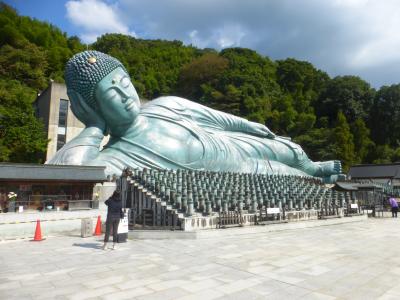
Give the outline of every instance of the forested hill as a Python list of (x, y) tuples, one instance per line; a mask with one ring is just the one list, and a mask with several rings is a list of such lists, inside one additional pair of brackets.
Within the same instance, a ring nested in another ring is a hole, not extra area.
[[(341, 159), (345, 167), (358, 163), (392, 162), (400, 160), (400, 84), (382, 87), (377, 91), (362, 79), (356, 76), (339, 76), (331, 79), (326, 72), (316, 69), (311, 63), (290, 58), (284, 60), (274, 61), (250, 49), (230, 48), (220, 51), (185, 46), (179, 41), (144, 40), (118, 34), (106, 34), (87, 47), (116, 56), (127, 68), (141, 98), (150, 99), (163, 95), (178, 95), (214, 108), (265, 124), (275, 133), (290, 137), (303, 146), (313, 160)], [(40, 162), (47, 143), (40, 121), (35, 119), (32, 104), (37, 94), (46, 87), (50, 79), (62, 82), (65, 63), (73, 54), (86, 49), (77, 37), (69, 37), (53, 25), (23, 16), (19, 16), (15, 10), (5, 4), (0, 4), (0, 161), (27, 162)]]

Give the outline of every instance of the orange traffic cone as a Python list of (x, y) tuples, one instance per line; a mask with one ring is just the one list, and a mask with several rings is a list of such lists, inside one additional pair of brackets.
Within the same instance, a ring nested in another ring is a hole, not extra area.
[(101, 219), (100, 214), (97, 219), (97, 222), (94, 234), (96, 236), (98, 236), (102, 234), (101, 229)]
[(42, 238), (41, 229), (40, 220), (37, 220), (35, 232), (34, 239), (31, 241), (41, 241), (45, 239)]

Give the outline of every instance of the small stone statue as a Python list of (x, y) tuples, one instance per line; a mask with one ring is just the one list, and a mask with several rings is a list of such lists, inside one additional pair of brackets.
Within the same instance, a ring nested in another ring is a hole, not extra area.
[[(300, 146), (294, 143), (288, 138), (276, 136), (264, 125), (212, 109), (179, 97), (160, 97), (141, 106), (139, 98), (127, 72), (123, 65), (115, 58), (97, 51), (84, 51), (71, 58), (67, 64), (65, 74), (67, 89), (73, 113), (86, 127), (79, 135), (65, 145), (48, 163), (53, 164), (64, 164), (106, 166), (106, 174), (121, 174), (124, 168), (154, 168), (223, 171), (250, 173), (286, 174), (312, 176), (334, 179), (341, 171), (340, 161), (314, 162), (310, 160)], [(107, 132), (111, 135), (108, 144), (100, 151), (99, 146)]]

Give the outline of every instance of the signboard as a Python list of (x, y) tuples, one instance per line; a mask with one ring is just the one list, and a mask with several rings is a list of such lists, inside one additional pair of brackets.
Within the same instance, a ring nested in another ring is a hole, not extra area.
[(118, 228), (118, 234), (124, 233), (128, 233), (128, 215), (128, 209), (124, 214), (124, 218), (120, 220)]
[(274, 207), (276, 208), (267, 208), (267, 214), (279, 214), (280, 212), (280, 208), (278, 207)]
[(358, 209), (358, 205), (356, 202), (355, 204), (351, 204), (351, 209)]

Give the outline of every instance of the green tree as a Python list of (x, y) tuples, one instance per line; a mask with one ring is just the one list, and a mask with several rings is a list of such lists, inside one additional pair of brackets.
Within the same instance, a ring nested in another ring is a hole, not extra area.
[(393, 162), (393, 157), (396, 156), (395, 150), (391, 147), (389, 145), (385, 144), (386, 145), (378, 145), (373, 147), (371, 152), (370, 157), (371, 162), (375, 164), (384, 163), (389, 163)]
[(65, 64), (70, 57), (75, 53), (84, 49), (77, 36), (68, 38), (66, 34), (56, 27), (46, 22), (43, 22), (29, 17), (19, 16), (13, 8), (1, 2), (0, 3), (0, 78), (9, 78), (18, 80), (36, 89), (44, 89), (49, 78), (51, 78), (59, 82), (63, 82), (63, 75)]
[(6, 44), (0, 48), (0, 78), (9, 78), (17, 80), (39, 91), (45, 88), (47, 83), (46, 75), (47, 63), (45, 52), (32, 43), (26, 42), (22, 48), (18, 49)]
[(371, 88), (369, 84), (357, 76), (338, 76), (328, 82), (326, 89), (321, 95), (316, 106), (317, 117), (327, 116), (332, 124), (333, 124), (339, 111), (341, 111), (345, 115), (347, 120), (351, 123), (355, 121), (358, 117), (364, 120), (368, 119), (373, 102), (375, 90)]
[(320, 128), (314, 128), (305, 134), (300, 135), (295, 137), (294, 140), (295, 142), (300, 144), (311, 159), (315, 161), (320, 161), (331, 160), (336, 158), (336, 151), (335, 145), (332, 141), (334, 137), (334, 130), (330, 128), (322, 127)]
[(0, 161), (23, 162), (38, 162), (43, 161), (47, 141), (43, 124), (35, 116), (33, 108), (33, 102), (38, 92), (46, 88), (50, 78), (62, 83), (65, 63), (74, 53), (83, 49), (79, 39), (75, 37), (67, 38), (66, 34), (62, 32), (53, 25), (27, 17), (19, 16), (13, 8), (4, 3), (0, 2)]
[(43, 123), (35, 117), (32, 103), (36, 95), (35, 91), (26, 87), (17, 81), (13, 80), (0, 80), (0, 148), (1, 150), (0, 161), (21, 162), (43, 162), (43, 158), (47, 145), (47, 140), (44, 132)]
[(291, 95), (294, 104), (294, 108), (300, 113), (306, 112), (313, 112), (312, 106), (326, 86), (329, 80), (329, 77), (326, 73), (316, 69), (311, 63), (303, 61), (299, 61), (292, 58), (287, 58), (289, 59), (277, 61), (277, 81), (283, 91)]
[(91, 48), (108, 54), (117, 58), (125, 65), (138, 92), (141, 97), (147, 99), (152, 99), (164, 95), (176, 94), (176, 86), (181, 68), (195, 58), (201, 55), (202, 51), (190, 46), (183, 46), (182, 42), (178, 41), (146, 40), (138, 39), (120, 34), (106, 34), (98, 38)]
[[(228, 67), (228, 60), (219, 56), (217, 53), (211, 52), (203, 55), (193, 60), (189, 63), (183, 66), (180, 72), (179, 79), (177, 83), (177, 87), (178, 95), (193, 100), (197, 100), (204, 98), (204, 94), (208, 94), (213, 92), (206, 89), (210, 88), (212, 90), (212, 85), (214, 87), (220, 76)], [(230, 85), (230, 94), (236, 94), (235, 87)], [(210, 96), (214, 98), (215, 94)]]
[(350, 127), (348, 123), (344, 114), (340, 110), (337, 115), (336, 126), (333, 133), (334, 143), (335, 144), (334, 149), (335, 157), (340, 160), (341, 160), (343, 169), (346, 173), (349, 168), (355, 161), (355, 152), (354, 147), (353, 136), (350, 130)]
[(397, 147), (400, 143), (400, 84), (381, 87), (377, 93), (374, 101), (373, 112), (370, 124), (372, 138), (378, 145), (382, 145), (386, 144), (392, 147)]
[(183, 86), (178, 88), (179, 94), (183, 96), (193, 97), (192, 99), (215, 109), (247, 118), (247, 119), (265, 124), (271, 109), (271, 103), (281, 94), (278, 86), (275, 80), (275, 64), (267, 58), (260, 55), (253, 50), (241, 48), (228, 48), (218, 53), (207, 50), (203, 56), (194, 60), (182, 69), (179, 84)]
[[(221, 108), (232, 106), (232, 102), (236, 102), (240, 110), (234, 111), (226, 110), (228, 112), (265, 124), (271, 111), (271, 107), (272, 103), (277, 101), (281, 94), (280, 88), (275, 79), (276, 68), (276, 64), (267, 57), (263, 57), (256, 52), (252, 50), (244, 48), (228, 48), (221, 51), (220, 55), (229, 61), (229, 67), (222, 75), (215, 88), (226, 96), (220, 100)], [(232, 99), (229, 97), (233, 88), (234, 87), (236, 99)]]
[(364, 162), (367, 157), (373, 146), (373, 142), (370, 138), (370, 131), (363, 120), (359, 118), (352, 124), (351, 129), (351, 131), (354, 138), (355, 159), (354, 163), (360, 163)]

